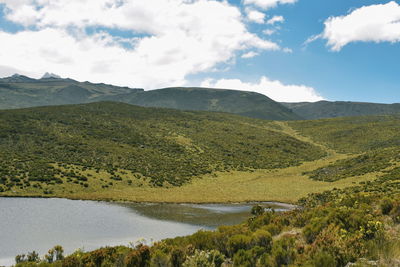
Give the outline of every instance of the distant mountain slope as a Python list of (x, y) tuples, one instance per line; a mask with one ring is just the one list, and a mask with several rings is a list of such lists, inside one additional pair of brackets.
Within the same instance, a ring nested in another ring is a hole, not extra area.
[(45, 74), (44, 78), (36, 80), (22, 75), (14, 75), (11, 77), (0, 79), (0, 109), (9, 109), (42, 106), (86, 103), (104, 101), (117, 101), (147, 107), (160, 107), (184, 110), (210, 111), (225, 112), (256, 118), (275, 120), (295, 120), (301, 118), (289, 109), (267, 97), (261, 94), (234, 90), (211, 89), (205, 88), (170, 88), (148, 91), (141, 89), (134, 89), (126, 87), (120, 87), (103, 84), (95, 84), (87, 82), (79, 82), (69, 79), (62, 79), (53, 74)]
[(214, 111), (231, 113), (254, 118), (277, 120), (295, 120), (301, 118), (282, 105), (263, 95), (258, 93), (242, 91), (221, 89), (199, 88), (186, 88), (178, 87), (176, 88), (168, 88), (143, 92), (133, 92), (127, 95), (106, 97), (102, 99), (125, 102), (136, 105), (148, 107), (160, 107), (177, 109), (181, 110)]
[(328, 118), (343, 117), (354, 116), (377, 115), (389, 115), (393, 114), (400, 113), (400, 104), (381, 104), (375, 103), (353, 102), (347, 102), (339, 101), (335, 102), (325, 101), (320, 101), (318, 102), (282, 103), (285, 106), (301, 117), (308, 119), (317, 119)]
[(21, 75), (13, 75), (13, 76), (1, 79), (0, 80), (0, 109), (10, 109), (30, 107), (67, 104), (86, 103), (96, 101), (96, 98), (100, 97), (124, 94), (135, 91), (144, 91), (141, 89), (133, 89), (126, 87), (120, 87), (103, 84), (95, 84), (87, 82), (80, 82), (70, 79), (61, 79), (48, 75), (44, 75), (48, 78), (34, 79)]

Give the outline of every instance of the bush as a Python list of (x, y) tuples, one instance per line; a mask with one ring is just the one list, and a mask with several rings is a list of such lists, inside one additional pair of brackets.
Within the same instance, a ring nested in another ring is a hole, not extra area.
[(318, 251), (314, 256), (312, 261), (314, 266), (317, 267), (336, 267), (337, 265), (337, 264), (334, 257), (328, 253), (327, 253), (323, 251)]
[(150, 267), (169, 267), (171, 266), (169, 258), (166, 254), (159, 250), (156, 250), (151, 256)]
[(171, 263), (173, 267), (180, 267), (185, 260), (185, 253), (182, 249), (178, 248), (173, 248), (170, 254), (171, 254)]
[(259, 246), (263, 248), (267, 251), (270, 251), (272, 246), (272, 237), (270, 233), (266, 231), (262, 230), (257, 230), (253, 235), (252, 240), (252, 244), (256, 246)]
[(264, 209), (263, 207), (259, 205), (254, 205), (256, 206), (253, 206), (251, 210), (251, 214), (257, 216), (262, 215), (264, 213)]
[(251, 253), (252, 252), (241, 249), (234, 255), (233, 259), (234, 267), (251, 267), (255, 266), (255, 261), (251, 254)]
[(384, 199), (383, 199), (380, 205), (381, 210), (382, 214), (387, 215), (390, 213), (393, 208), (393, 203), (391, 199), (387, 198), (386, 198)]
[(209, 251), (204, 251), (196, 250), (192, 256), (188, 256), (182, 266), (185, 267), (220, 267), (223, 262), (224, 262), (225, 258), (221, 253), (215, 250)]
[(78, 258), (74, 256), (70, 256), (65, 258), (62, 260), (62, 267), (75, 267), (80, 266), (80, 262)]
[(240, 235), (235, 235), (230, 238), (229, 239), (227, 243), (228, 253), (229, 251), (230, 255), (234, 255), (235, 253), (241, 249), (246, 250), (251, 246), (251, 241), (252, 241), (250, 237), (245, 235), (239, 234)]
[(280, 225), (274, 224), (272, 223), (267, 225), (263, 227), (262, 228), (262, 229), (268, 232), (272, 235), (275, 236), (273, 235), (277, 235), (281, 232), (281, 228)]
[(136, 248), (136, 249), (129, 253), (125, 258), (125, 263), (127, 267), (144, 267), (148, 266), (150, 258), (150, 251), (148, 246), (140, 245)]
[(278, 267), (291, 264), (293, 263), (296, 257), (297, 252), (295, 248), (294, 247), (295, 241), (296, 240), (291, 237), (282, 237), (284, 238), (278, 240), (274, 243), (272, 248), (271, 255), (275, 263)]

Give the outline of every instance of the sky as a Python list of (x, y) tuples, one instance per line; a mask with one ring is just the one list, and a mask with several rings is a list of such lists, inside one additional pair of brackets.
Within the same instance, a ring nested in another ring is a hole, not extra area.
[(400, 1), (346, 0), (325, 1), (317, 0), (0, 0), (0, 77), (7, 77), (16, 73), (39, 79), (46, 71), (80, 81), (98, 82), (149, 90), (159, 88), (179, 86), (196, 86), (254, 91), (268, 96), (277, 101), (292, 102), (328, 100), (333, 101), (354, 101), (388, 103), (400, 102)]

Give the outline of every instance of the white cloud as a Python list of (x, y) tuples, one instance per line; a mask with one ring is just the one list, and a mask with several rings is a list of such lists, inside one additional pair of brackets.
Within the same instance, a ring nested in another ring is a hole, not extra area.
[(331, 17), (325, 21), (325, 28), (322, 34), (310, 38), (307, 43), (314, 41), (316, 39), (322, 38), (328, 40), (327, 45), (334, 51), (340, 51), (343, 47), (352, 42), (400, 42), (400, 5), (394, 1), (388, 2), (390, 3), (366, 6), (356, 9), (347, 15), (336, 17)]
[(297, 2), (297, 0), (244, 0), (244, 4), (248, 5), (252, 5), (251, 4), (259, 7), (263, 9), (267, 9), (275, 7), (279, 4), (292, 4)]
[(28, 76), (32, 74), (33, 73), (28, 73), (12, 67), (0, 65), (0, 77), (5, 77), (12, 76), (12, 75), (17, 73), (19, 74)]
[(261, 12), (250, 8), (246, 8), (245, 10), (247, 14), (247, 17), (249, 21), (257, 23), (262, 24), (265, 22), (265, 14)]
[(283, 48), (282, 51), (286, 53), (293, 53), (293, 50), (290, 48)]
[(257, 92), (265, 95), (271, 98), (276, 101), (283, 102), (300, 102), (304, 101), (311, 102), (319, 101), (325, 99), (320, 95), (318, 94), (314, 88), (303, 85), (286, 85), (279, 81), (275, 80), (271, 80), (263, 75), (258, 82), (252, 83), (247, 83), (242, 81), (238, 79), (222, 79), (218, 80), (208, 79), (202, 82), (201, 86), (206, 87), (220, 88), (227, 89), (232, 89)]
[(257, 52), (251, 51), (249, 52), (244, 54), (240, 57), (247, 59), (248, 58), (252, 58), (259, 55)]
[[(27, 30), (16, 33), (0, 32), (1, 48), (0, 52), (1, 64), (27, 72), (34, 71), (37, 77), (48, 71), (53, 72), (65, 77), (96, 82), (103, 82), (149, 88), (178, 85), (185, 85), (187, 75), (202, 72), (211, 71), (222, 63), (231, 63), (239, 52), (254, 48), (261, 50), (280, 50), (279, 45), (249, 32), (239, 9), (225, 1), (159, 0), (133, 1), (109, 0), (0, 0), (7, 5), (7, 18), (22, 25), (34, 27), (35, 30)], [(85, 30), (92, 26), (126, 30), (144, 35), (136, 38), (122, 40), (105, 32), (87, 36)], [(122, 42), (130, 42), (129, 48), (123, 46)]]
[(265, 35), (271, 35), (275, 33), (276, 31), (276, 29), (266, 29), (262, 31)]
[(281, 23), (285, 21), (284, 17), (282, 16), (273, 16), (272, 18), (267, 21), (267, 25), (268, 24), (272, 25), (276, 23)]

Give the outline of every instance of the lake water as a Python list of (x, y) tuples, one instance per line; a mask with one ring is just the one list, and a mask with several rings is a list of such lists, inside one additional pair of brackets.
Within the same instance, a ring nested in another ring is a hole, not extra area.
[[(166, 238), (187, 235), (195, 232), (200, 229), (214, 229), (220, 225), (228, 225), (240, 223), (250, 216), (250, 210), (253, 204), (172, 204), (126, 203), (121, 204), (105, 202), (87, 201), (60, 199), (28, 198), (0, 198), (0, 266), (14, 264), (14, 256), (35, 250), (42, 256), (55, 245), (62, 245), (67, 255), (77, 249), (82, 248), (87, 251), (104, 246), (125, 245), (143, 238), (149, 242)], [(278, 210), (285, 210), (293, 207), (289, 205), (274, 203), (264, 203), (261, 205), (272, 206)]]

